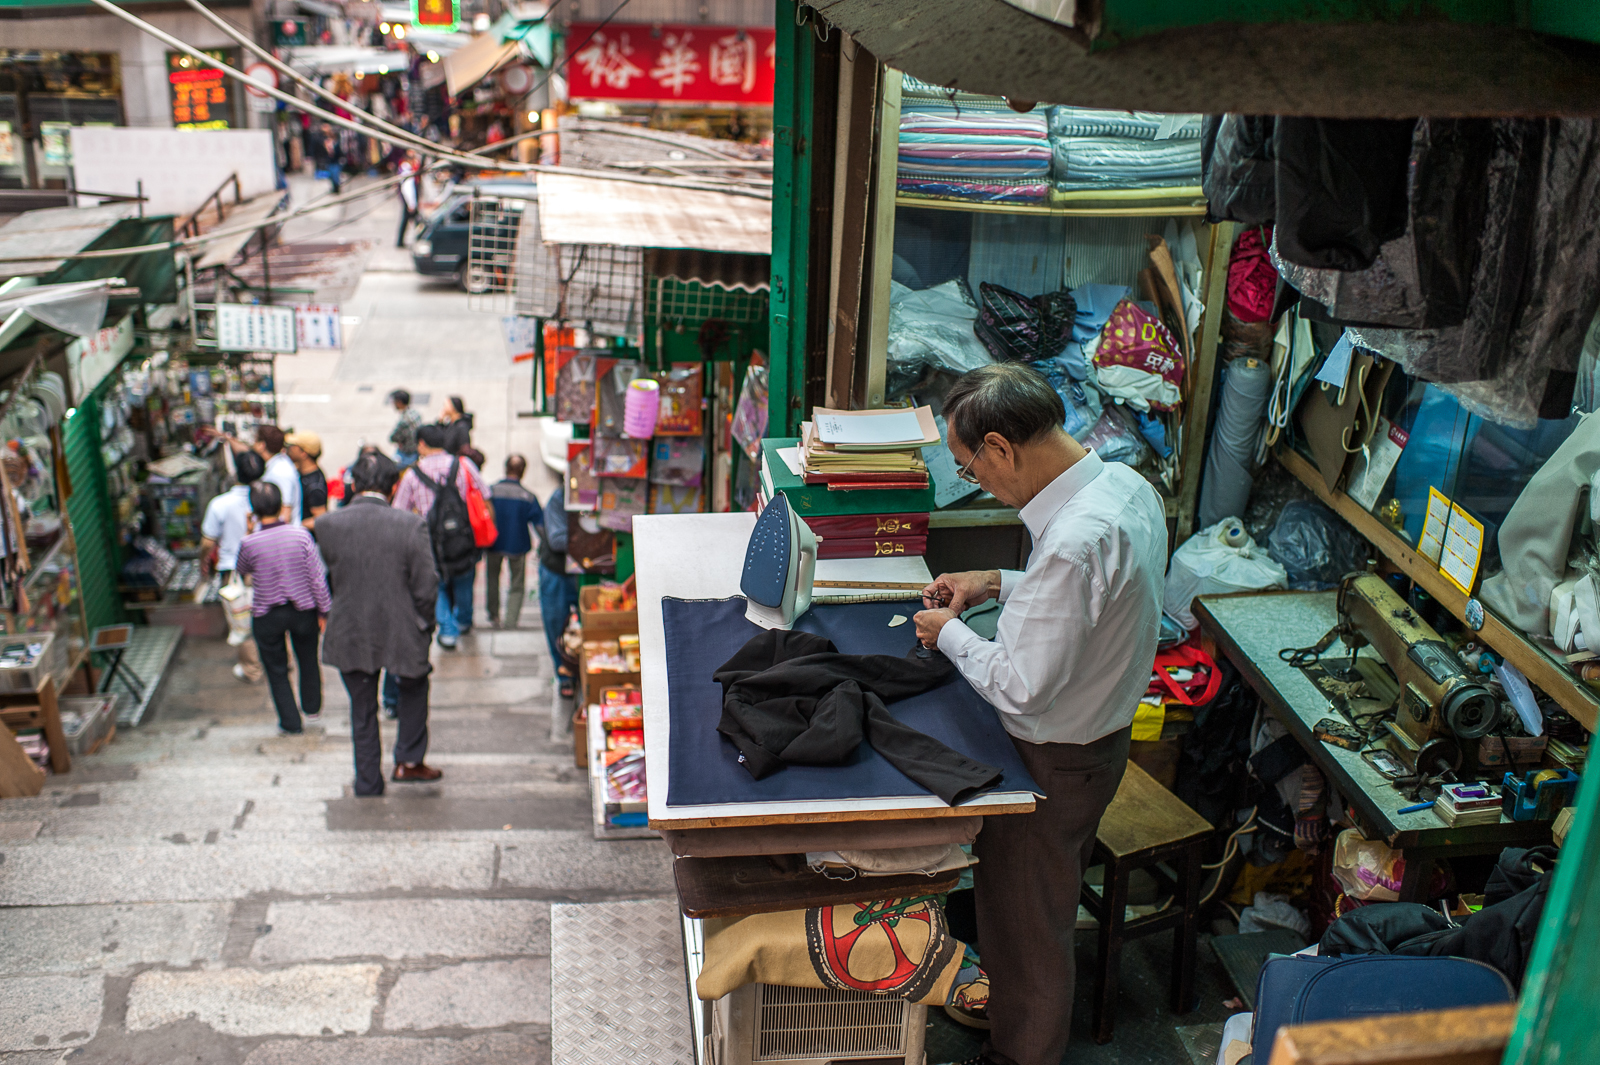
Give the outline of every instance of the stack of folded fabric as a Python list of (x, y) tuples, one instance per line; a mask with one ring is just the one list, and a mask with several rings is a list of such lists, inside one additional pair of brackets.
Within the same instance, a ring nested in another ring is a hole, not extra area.
[(1051, 156), (1046, 117), (1042, 111), (1022, 115), (1010, 110), (1000, 98), (948, 93), (907, 77), (903, 86), (897, 189), (901, 194), (992, 202), (1040, 203), (1048, 196)]
[(1057, 105), (1049, 109), (1048, 135), (1053, 157), (1051, 175), (1053, 189), (1059, 192), (1107, 189), (1131, 189), (1194, 186), (1200, 184), (1201, 115), (1102, 110)]

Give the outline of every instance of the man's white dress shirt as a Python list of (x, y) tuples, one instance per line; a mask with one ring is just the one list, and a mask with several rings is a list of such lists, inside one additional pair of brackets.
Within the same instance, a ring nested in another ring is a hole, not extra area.
[(236, 485), (224, 493), (216, 496), (209, 502), (202, 521), (202, 535), (218, 543), (217, 571), (231, 571), (235, 569), (239, 546), (248, 531), (248, 519), (252, 512), (249, 496), (250, 485)]
[(290, 523), (298, 524), (302, 519), (302, 488), (299, 471), (285, 451), (280, 451), (267, 461), (262, 479), (275, 485), (279, 488), (283, 505), (290, 510)]
[(983, 640), (957, 618), (941, 629), (937, 644), (978, 692), (998, 710), (1005, 728), (1017, 739), (1035, 743), (1090, 743), (1130, 724), (1149, 682), (1158, 639), (1167, 548), (1165, 509), (1158, 492), (1125, 463), (1105, 462), (1092, 452), (1055, 479), (1018, 512), (1035, 545), (1025, 571), (1002, 570), (1000, 600), (1005, 604), (994, 641)]

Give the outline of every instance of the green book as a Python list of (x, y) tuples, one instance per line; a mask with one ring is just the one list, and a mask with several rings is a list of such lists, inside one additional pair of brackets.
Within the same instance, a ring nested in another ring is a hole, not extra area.
[(777, 492), (783, 492), (794, 510), (802, 516), (831, 516), (894, 513), (922, 513), (935, 509), (933, 485), (919, 489), (860, 489), (847, 491), (831, 490), (826, 485), (806, 485), (776, 453), (779, 448), (798, 447), (800, 438), (767, 438), (762, 441), (763, 456), (761, 475), (763, 486), (769, 498)]

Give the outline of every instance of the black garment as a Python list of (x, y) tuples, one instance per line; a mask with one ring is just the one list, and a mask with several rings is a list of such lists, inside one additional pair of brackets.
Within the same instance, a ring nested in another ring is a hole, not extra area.
[(1231, 220), (1250, 226), (1273, 223), (1276, 211), (1276, 168), (1274, 150), (1275, 117), (1233, 114), (1206, 117), (1202, 126), (1202, 185), (1206, 196), (1208, 222)]
[(1320, 954), (1384, 954), (1462, 957), (1484, 962), (1497, 968), (1520, 990), (1559, 852), (1552, 846), (1526, 850), (1511, 848), (1504, 850), (1486, 885), (1484, 908), (1454, 925), (1437, 912), (1421, 904), (1393, 903), (1359, 908), (1332, 923), (1319, 942)]
[(927, 658), (842, 654), (824, 637), (802, 632), (768, 630), (754, 637), (713, 675), (724, 691), (724, 710), (717, 729), (738, 747), (741, 763), (758, 780), (789, 764), (836, 766), (850, 759), (863, 739), (906, 776), (952, 805), (999, 781), (1001, 770), (972, 760), (932, 738), (902, 724), (887, 711), (886, 704), (934, 689), (950, 678), (955, 668), (941, 653)]
[(302, 517), (312, 517), (311, 507), (327, 508), (329, 496), (326, 476), (319, 467), (308, 473), (299, 475), (302, 488)]
[[(298, 733), (302, 731), (301, 713), (320, 714), (322, 700), (321, 677), (318, 655), (319, 628), (317, 610), (300, 610), (291, 603), (282, 603), (272, 607), (266, 614), (252, 618), (252, 632), (257, 644), (281, 727), (285, 732)], [(292, 646), (299, 673), (300, 704), (297, 709), (293, 688), (289, 679), (289, 654), (285, 639), (286, 635)]]
[[(379, 673), (345, 670), (341, 675), (350, 698), (355, 774), (354, 793), (358, 796), (381, 796), (385, 788), (381, 764), (381, 736), (378, 714)], [(394, 758), (396, 764), (416, 764), (424, 761), (428, 744), (427, 724), (429, 684), (428, 676), (394, 678), (398, 683), (397, 730)]]
[(470, 434), (473, 423), (473, 416), (469, 414), (464, 414), (448, 424), (441, 425), (445, 432), (444, 450), (455, 457), (461, 455), (464, 449), (470, 447)]
[(1404, 234), (1408, 217), (1407, 180), (1415, 120), (1343, 120), (1278, 116), (1274, 131), (1274, 153), (1276, 157), (1276, 246), (1284, 259), (1305, 266), (1337, 270), (1364, 270), (1372, 265), (1382, 244)]

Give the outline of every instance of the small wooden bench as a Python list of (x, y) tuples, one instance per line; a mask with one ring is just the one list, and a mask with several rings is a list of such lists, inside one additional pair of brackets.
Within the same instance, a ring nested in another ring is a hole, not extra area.
[[(1097, 977), (1092, 1025), (1097, 1044), (1111, 1041), (1122, 947), (1126, 941), (1169, 928), (1174, 929), (1174, 961), (1171, 979), (1172, 1009), (1179, 1014), (1193, 1007), (1203, 849), (1213, 827), (1131, 761), (1117, 792), (1099, 824), (1091, 863), (1103, 866), (1102, 889), (1084, 883), (1080, 901), (1098, 921)], [(1128, 920), (1126, 910), (1131, 875), (1138, 869), (1146, 869), (1173, 898), (1161, 911)]]

